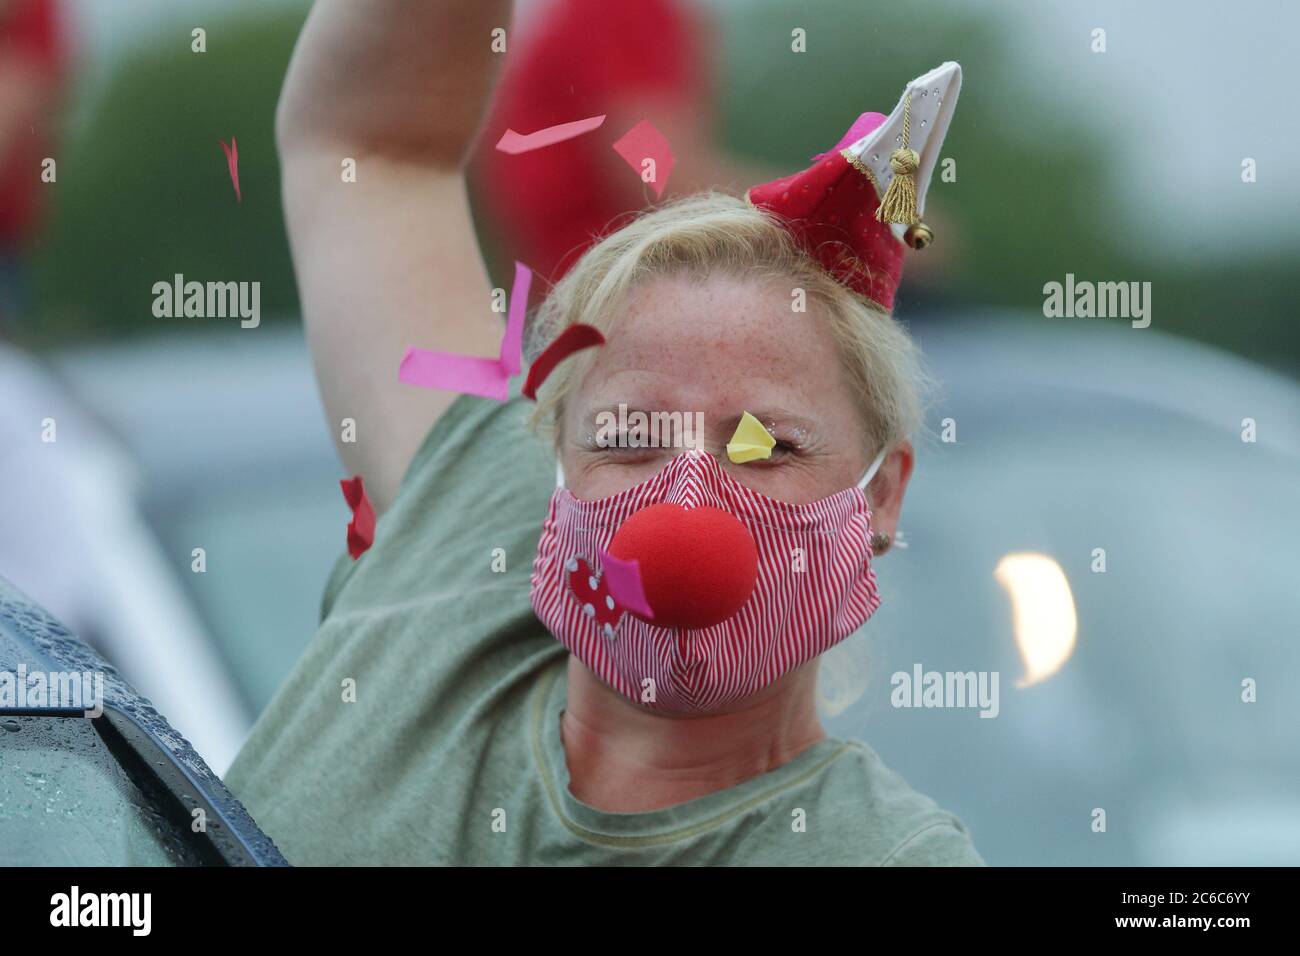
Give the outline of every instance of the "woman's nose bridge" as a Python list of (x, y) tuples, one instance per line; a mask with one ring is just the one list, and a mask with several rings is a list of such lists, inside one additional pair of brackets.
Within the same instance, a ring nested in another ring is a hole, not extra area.
[(725, 509), (724, 503), (719, 495), (710, 489), (702, 477), (705, 471), (710, 469), (710, 464), (721, 471), (721, 461), (706, 449), (696, 447), (679, 452), (674, 463), (678, 466), (672, 481), (666, 490), (664, 501), (680, 505), (687, 509), (707, 505)]

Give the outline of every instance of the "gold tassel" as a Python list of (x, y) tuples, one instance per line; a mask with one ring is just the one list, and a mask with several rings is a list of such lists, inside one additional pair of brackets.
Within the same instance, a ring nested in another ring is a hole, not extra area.
[(891, 154), (890, 164), (893, 175), (874, 215), (877, 221), (909, 225), (918, 224), (916, 174), (919, 167), (919, 154), (908, 146), (910, 138), (910, 98), (910, 91), (905, 102), (902, 139), (903, 145)]

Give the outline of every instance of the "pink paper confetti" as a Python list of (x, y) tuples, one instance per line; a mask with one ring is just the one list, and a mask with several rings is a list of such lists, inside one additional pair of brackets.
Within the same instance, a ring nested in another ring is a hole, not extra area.
[(638, 563), (635, 559), (625, 561), (601, 550), (599, 554), (603, 570), (601, 579), (607, 586), (610, 595), (619, 606), (649, 619), (653, 619), (654, 615), (645, 594)]
[(857, 142), (886, 121), (888, 117), (884, 114), (872, 112), (862, 113), (836, 145), (830, 150), (812, 157), (813, 161), (819, 160)]
[(226, 156), (229, 172), (238, 201), (242, 203), (238, 174), (238, 157), (236, 140), (233, 135), (229, 147), (224, 141), (218, 140)]
[(514, 281), (509, 300), (507, 324), (497, 360), (410, 347), (399, 365), (399, 381), (412, 385), (471, 394), (504, 402), (508, 399), (509, 377), (520, 374), (522, 367), (521, 347), (524, 321), (532, 273), (526, 265), (516, 261)]
[(602, 125), (606, 117), (602, 114), (585, 119), (557, 125), (542, 129), (529, 134), (520, 134), (508, 128), (495, 146), (498, 151), (513, 155), (543, 148), (571, 139), (596, 129)]
[(525, 265), (516, 260), (515, 271), (508, 307), (507, 325), (499, 351), (501, 365), (509, 376), (519, 375), (522, 368), (522, 339), (525, 316), (532, 275), (531, 270)]
[(508, 399), (508, 376), (497, 359), (473, 357), (452, 353), (410, 348), (399, 365), (399, 381), (421, 387), (446, 390), (475, 395), (503, 402)]
[(670, 145), (664, 136), (647, 120), (642, 120), (633, 127), (613, 144), (613, 148), (633, 169), (640, 178), (643, 174), (645, 160), (654, 160), (654, 177), (650, 182), (657, 198), (661, 198), (676, 160)]

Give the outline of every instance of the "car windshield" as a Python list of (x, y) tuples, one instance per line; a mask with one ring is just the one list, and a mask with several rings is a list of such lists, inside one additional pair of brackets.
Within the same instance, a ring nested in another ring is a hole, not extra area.
[(201, 863), (174, 824), (163, 817), (123, 770), (87, 718), (71, 717), (0, 716), (0, 847), (4, 847), (5, 866), (189, 866)]

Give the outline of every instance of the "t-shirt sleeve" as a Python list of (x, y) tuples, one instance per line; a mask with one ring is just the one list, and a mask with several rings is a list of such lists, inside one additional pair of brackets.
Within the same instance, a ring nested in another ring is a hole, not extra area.
[(983, 866), (987, 865), (977, 852), (965, 829), (951, 822), (935, 822), (924, 827), (906, 840), (881, 863), (886, 866)]
[(328, 616), (338, 591), (349, 575), (352, 568), (355, 563), (350, 554), (345, 551), (337, 557), (326, 582), (320, 606), (318, 622), (323, 622)]

